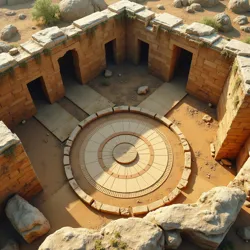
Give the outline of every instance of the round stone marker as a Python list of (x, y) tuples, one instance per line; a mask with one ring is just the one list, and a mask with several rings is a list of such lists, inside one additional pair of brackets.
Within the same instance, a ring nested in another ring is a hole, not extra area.
[(116, 146), (113, 151), (113, 156), (115, 160), (119, 163), (124, 164), (128, 164), (132, 162), (136, 159), (137, 155), (137, 151), (134, 146), (128, 143), (121, 143)]

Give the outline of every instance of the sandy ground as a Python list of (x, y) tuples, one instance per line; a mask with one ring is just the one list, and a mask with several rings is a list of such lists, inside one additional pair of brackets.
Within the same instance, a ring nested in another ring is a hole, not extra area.
[[(5, 26), (9, 24), (15, 25), (19, 29), (19, 34), (12, 38), (9, 43), (15, 44), (19, 44), (24, 42), (30, 39), (31, 35), (39, 30), (44, 28), (43, 26), (39, 25), (34, 21), (32, 19), (32, 9), (34, 1), (26, 3), (13, 6), (4, 6), (0, 8), (0, 30)], [(226, 12), (230, 16), (232, 21), (237, 15), (227, 10), (227, 5), (229, 0), (222, 1), (216, 7), (204, 9), (204, 12), (197, 12), (194, 14), (187, 13), (184, 8), (179, 9), (172, 6), (172, 0), (152, 0), (150, 1), (146, 0), (143, 4), (149, 7), (154, 11), (158, 13), (168, 12), (169, 13), (177, 16), (183, 18), (185, 23), (191, 23), (195, 21), (200, 21), (203, 17), (208, 16), (213, 16), (221, 12)], [(239, 25), (233, 23), (234, 29), (230, 32), (221, 34), (225, 36), (231, 38), (235, 38), (241, 40), (245, 39), (245, 38), (250, 35), (240, 30)], [(24, 20), (19, 20), (17, 15), (21, 13), (27, 14), (27, 18)], [(5, 13), (10, 10), (15, 11), (17, 14), (14, 16), (6, 16)], [(158, 10), (155, 6), (159, 4), (163, 4), (166, 10)], [(60, 22), (57, 24), (59, 27), (63, 27), (69, 25), (69, 23), (64, 22)], [(111, 4), (119, 0), (106, 0), (106, 4)], [(59, 3), (59, 0), (53, 0), (54, 3)], [(244, 15), (250, 16), (249, 12)], [(35, 26), (35, 30), (31, 28)]]

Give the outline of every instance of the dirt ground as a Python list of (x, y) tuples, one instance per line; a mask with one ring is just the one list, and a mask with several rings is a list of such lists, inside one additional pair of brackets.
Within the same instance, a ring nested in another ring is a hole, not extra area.
[[(204, 9), (204, 12), (197, 12), (194, 14), (187, 13), (184, 8), (179, 9), (174, 7), (171, 0), (153, 0), (149, 1), (147, 0), (141, 3), (149, 7), (155, 12), (160, 13), (167, 12), (177, 16), (183, 18), (185, 23), (191, 23), (195, 21), (200, 21), (203, 17), (208, 16), (213, 16), (221, 12), (226, 12), (230, 16), (234, 29), (230, 32), (221, 34), (229, 38), (233, 38), (243, 40), (250, 35), (242, 31), (241, 32), (239, 25), (233, 23), (233, 20), (237, 15), (228, 10), (227, 7), (229, 0), (222, 0), (216, 7)], [(8, 42), (14, 44), (19, 44), (24, 42), (31, 38), (32, 34), (44, 28), (43, 26), (39, 25), (34, 21), (32, 19), (32, 14), (31, 14), (34, 1), (33, 1), (13, 6), (4, 6), (0, 8), (0, 30), (5, 26), (9, 24), (15, 25), (18, 29), (19, 33)], [(27, 14), (27, 18), (24, 20), (19, 20), (17, 15), (21, 13)], [(14, 16), (6, 16), (5, 13), (10, 10), (18, 13)], [(165, 6), (165, 10), (159, 10), (155, 7), (159, 4), (163, 4)], [(60, 22), (57, 24), (60, 28), (68, 25), (71, 23)], [(106, 0), (106, 4), (111, 4), (119, 0)], [(53, 0), (54, 3), (59, 3), (59, 0)], [(244, 14), (249, 17), (250, 13), (249, 12)], [(33, 29), (35, 26), (35, 30)]]

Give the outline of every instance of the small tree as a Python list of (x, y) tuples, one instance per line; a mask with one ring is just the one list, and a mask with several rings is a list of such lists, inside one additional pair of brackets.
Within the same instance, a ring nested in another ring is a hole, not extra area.
[(52, 4), (52, 1), (50, 0), (36, 0), (34, 6), (32, 10), (32, 15), (34, 20), (38, 21), (42, 21), (45, 25), (52, 25), (59, 21), (60, 17), (59, 19), (60, 12), (59, 7), (57, 4)]

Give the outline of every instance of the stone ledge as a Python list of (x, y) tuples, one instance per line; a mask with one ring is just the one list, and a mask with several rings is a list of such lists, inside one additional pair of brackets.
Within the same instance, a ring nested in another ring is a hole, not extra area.
[(70, 151), (71, 147), (65, 146), (64, 149), (64, 155), (68, 155), (69, 156), (70, 155)]
[(63, 157), (63, 164), (65, 165), (69, 165), (70, 164), (70, 160), (69, 156), (65, 155)]
[(112, 114), (114, 112), (112, 108), (108, 108), (97, 112), (96, 115), (99, 117), (106, 116), (104, 115)]
[(131, 214), (129, 210), (129, 208), (120, 207), (120, 214), (124, 216), (130, 216)]
[(91, 204), (91, 208), (92, 207), (97, 210), (100, 211), (102, 204), (101, 202), (94, 200), (95, 201)]
[(142, 205), (144, 206), (137, 206), (132, 208), (133, 215), (136, 215), (134, 216), (139, 215), (140, 215), (148, 213), (149, 210), (148, 209), (147, 205)]
[(130, 106), (129, 109), (130, 112), (136, 113), (140, 113), (141, 112), (141, 108), (139, 107)]
[(184, 155), (184, 167), (187, 168), (191, 169), (192, 162), (191, 159), (191, 152), (185, 152)]
[(78, 124), (78, 127), (79, 125), (82, 129), (83, 128), (88, 124), (93, 121), (97, 119), (97, 115), (95, 114), (93, 114), (89, 116)]
[(178, 184), (177, 187), (178, 189), (182, 189), (186, 188), (188, 184), (188, 180), (181, 179)]
[(69, 140), (74, 141), (74, 140), (78, 134), (81, 130), (81, 127), (78, 125), (72, 132), (69, 137)]
[(184, 170), (182, 174), (182, 179), (188, 181), (189, 178), (191, 174), (191, 169), (187, 168), (184, 168)]
[(162, 199), (160, 200), (158, 200), (149, 204), (148, 203), (148, 207), (149, 211), (153, 211), (156, 210), (156, 209), (161, 207), (164, 206), (164, 203)]
[(176, 26), (182, 23), (183, 21), (182, 19), (175, 16), (171, 15), (167, 13), (162, 13), (164, 14), (158, 14), (152, 21), (153, 24), (159, 25), (163, 28), (170, 30)]
[(249, 56), (250, 56), (250, 45), (240, 41), (233, 39), (231, 39), (225, 46), (225, 50), (230, 52), (236, 55)]
[(145, 9), (143, 10), (142, 10), (136, 13), (135, 14), (138, 19), (144, 21), (144, 22), (148, 22), (154, 18), (155, 18), (155, 13), (152, 11)]
[(131, 3), (126, 6), (126, 11), (130, 12), (130, 13), (134, 14), (145, 9), (145, 6), (142, 5), (134, 2), (129, 2)]
[(150, 117), (153, 118), (157, 115), (157, 114), (146, 109), (142, 108), (141, 107), (141, 112), (140, 113)]
[(34, 55), (42, 52), (43, 51), (43, 47), (39, 45), (39, 44), (32, 40), (28, 40), (27, 42), (20, 44), (20, 47), (25, 51), (32, 55)]
[(102, 204), (101, 209), (100, 207), (100, 211), (105, 212), (112, 214), (120, 215), (118, 214), (120, 214), (120, 210), (119, 207), (114, 206), (106, 204)]
[(82, 31), (81, 29), (76, 27), (72, 24), (66, 27), (61, 28), (61, 29), (65, 35), (70, 38), (75, 36), (81, 33)]
[(72, 141), (68, 139), (66, 142), (65, 146), (71, 147), (73, 143)]
[(182, 136), (183, 135), (181, 131), (177, 125), (173, 124), (170, 126), (170, 129), (178, 136)]
[(72, 169), (70, 165), (64, 165), (64, 168), (67, 179), (70, 180), (74, 178), (73, 176)]
[(158, 114), (155, 116), (155, 120), (156, 119), (161, 122), (169, 128), (172, 124), (172, 121), (171, 121), (163, 116), (162, 116)]
[(108, 6), (108, 9), (116, 13), (120, 13), (126, 10), (126, 6), (129, 6), (130, 4), (130, 2), (126, 0), (121, 0), (123, 1), (119, 1), (113, 4)]

